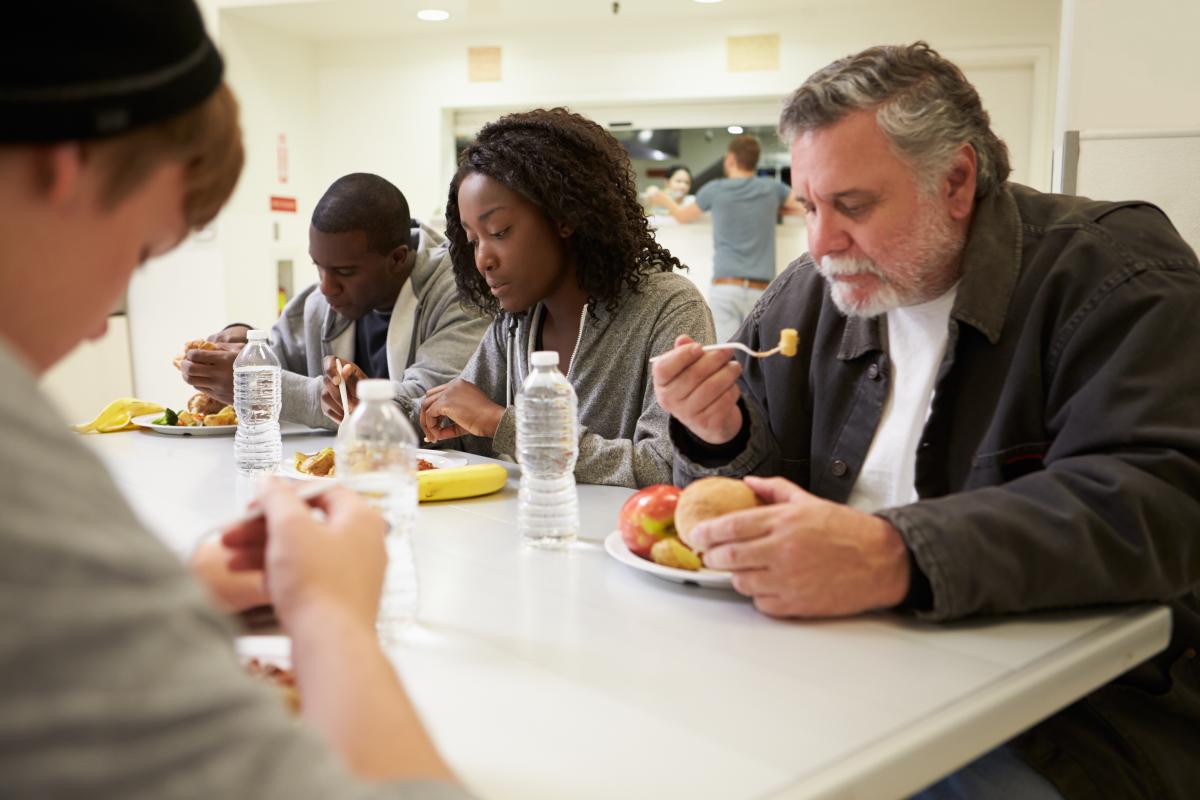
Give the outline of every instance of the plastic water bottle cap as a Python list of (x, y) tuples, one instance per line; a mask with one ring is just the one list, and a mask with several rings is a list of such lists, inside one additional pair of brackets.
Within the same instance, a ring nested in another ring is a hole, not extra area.
[(557, 366), (559, 362), (559, 357), (557, 351), (534, 351), (531, 356), (531, 364), (535, 367), (540, 367)]
[(265, 330), (254, 329), (247, 332), (247, 339), (249, 342), (260, 341), (267, 341), (269, 338), (269, 331)]
[(364, 400), (390, 400), (394, 398), (394, 393), (390, 380), (382, 379), (368, 379), (360, 381), (357, 385), (356, 389), (358, 397)]

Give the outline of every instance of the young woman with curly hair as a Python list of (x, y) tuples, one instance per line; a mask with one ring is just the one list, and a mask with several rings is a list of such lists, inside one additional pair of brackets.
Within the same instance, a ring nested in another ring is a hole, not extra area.
[(529, 355), (536, 350), (556, 350), (561, 368), (578, 395), (581, 437), (575, 478), (580, 482), (639, 487), (671, 480), (672, 451), (667, 432), (668, 415), (655, 402), (648, 358), (671, 349), (680, 334), (705, 344), (715, 340), (711, 315), (697, 287), (673, 271), (682, 264), (654, 240), (640, 205), (628, 157), (617, 141), (595, 122), (561, 108), (507, 115), (483, 127), (476, 143), (463, 152), (448, 194), (447, 237), (458, 287), (465, 300), (494, 316), (493, 323), (460, 378), (427, 393), (419, 418), (428, 441), (464, 438), (454, 446), (488, 455), (516, 455), (515, 397), (529, 369)]

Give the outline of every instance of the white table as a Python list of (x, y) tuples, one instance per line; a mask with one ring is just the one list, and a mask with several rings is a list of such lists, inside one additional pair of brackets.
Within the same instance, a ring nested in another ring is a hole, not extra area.
[[(1097, 613), (1038, 615), (1000, 622), (931, 626), (884, 614), (833, 622), (781, 622), (759, 615), (748, 601), (731, 592), (678, 586), (638, 572), (610, 558), (601, 547), (628, 489), (580, 486), (582, 541), (565, 553), (522, 547), (515, 530), (516, 468), (509, 486), (495, 496), (420, 508), (415, 543), (421, 594), (420, 621), (391, 655), (441, 750), (470, 787), (485, 798), (877, 798), (902, 796), (954, 769), (1165, 647), (1169, 633), (1169, 611), (1160, 605)], [(88, 437), (140, 514), (172, 545), (183, 550), (205, 528), (234, 514), (249, 490), (234, 478), (231, 438), (184, 439), (143, 432)], [(286, 436), (283, 455), (329, 445), (330, 436)]]

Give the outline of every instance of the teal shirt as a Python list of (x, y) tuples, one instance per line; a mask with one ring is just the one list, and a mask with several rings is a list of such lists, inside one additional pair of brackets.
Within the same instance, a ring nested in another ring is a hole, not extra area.
[(780, 207), (785, 203), (790, 191), (786, 185), (776, 180), (757, 176), (746, 178), (725, 178), (706, 183), (696, 195), (696, 203), (703, 211), (711, 212), (714, 248), (713, 277), (730, 277), (770, 282), (775, 276), (775, 226)]

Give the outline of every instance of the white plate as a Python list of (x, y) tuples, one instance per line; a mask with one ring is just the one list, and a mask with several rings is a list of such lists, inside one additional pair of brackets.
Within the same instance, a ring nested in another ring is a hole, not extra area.
[(723, 588), (732, 589), (732, 573), (726, 571), (712, 570), (705, 568), (695, 571), (685, 570), (664, 566), (640, 557), (630, 551), (624, 541), (619, 530), (610, 533), (604, 540), (605, 549), (612, 557), (629, 566), (660, 578), (681, 584), (711, 588)]
[(202, 426), (174, 426), (154, 423), (153, 420), (162, 417), (164, 412), (145, 414), (132, 418), (132, 422), (142, 428), (169, 435), (184, 436), (226, 436), (233, 435), (236, 431), (238, 425)]
[[(434, 450), (418, 449), (417, 456), (433, 464), (435, 468), (441, 469), (468, 465), (468, 459), (465, 455)], [(294, 464), (294, 452), (307, 452), (301, 449), (285, 455), (279, 471), (283, 476), (296, 479), (313, 480), (324, 480), (327, 476), (316, 476), (296, 471)]]

